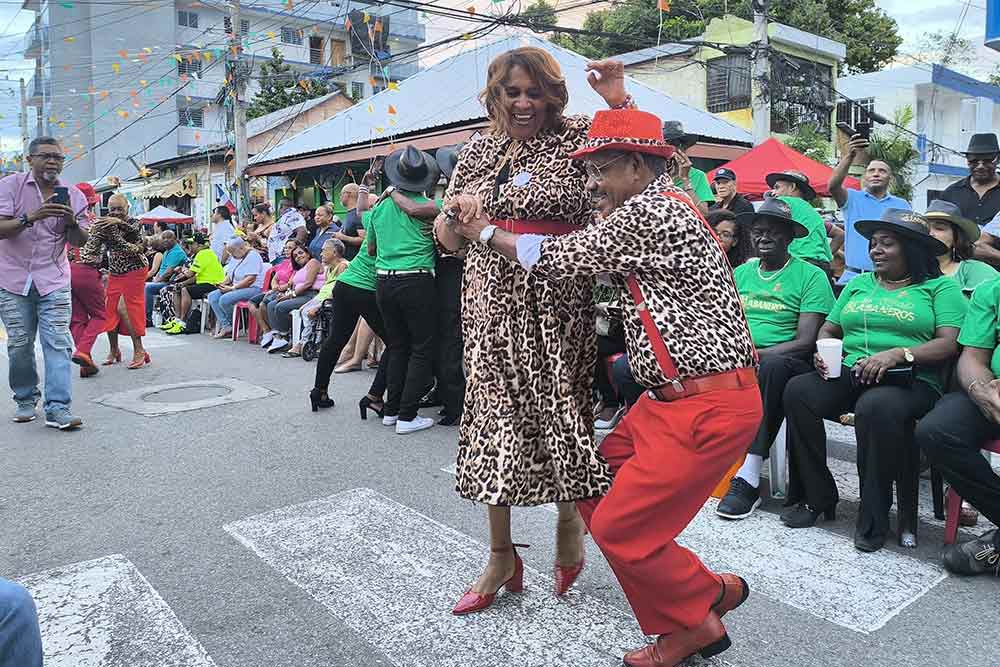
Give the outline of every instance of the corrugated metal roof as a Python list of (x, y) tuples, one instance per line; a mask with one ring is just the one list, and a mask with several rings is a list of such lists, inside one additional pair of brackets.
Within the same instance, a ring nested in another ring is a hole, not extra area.
[(247, 136), (252, 137), (272, 129), (293, 118), (331, 99), (340, 93), (340, 89), (335, 89), (326, 95), (311, 99), (303, 103), (291, 105), (248, 121), (247, 126)]
[[(662, 57), (668, 57), (684, 53), (698, 47), (696, 45), (684, 44), (664, 44), (659, 46), (650, 47), (613, 56), (613, 58), (622, 61), (626, 67)], [(700, 37), (695, 39), (700, 41)]]
[[(587, 83), (584, 71), (587, 59), (531, 33), (518, 32), (490, 43), (474, 46), (399, 83), (398, 90), (387, 89), (253, 157), (250, 162), (256, 164), (275, 161), (305, 154), (324, 152), (482, 118), (487, 114), (477, 98), (485, 84), (488, 65), (493, 58), (508, 50), (523, 46), (536, 46), (549, 51), (560, 64), (569, 90), (569, 103), (565, 113), (593, 115), (598, 110), (607, 108), (605, 102)], [(708, 113), (680, 102), (633, 79), (627, 79), (627, 86), (640, 108), (664, 118), (681, 121), (689, 133), (700, 135), (707, 139), (752, 144), (752, 136), (748, 131)]]

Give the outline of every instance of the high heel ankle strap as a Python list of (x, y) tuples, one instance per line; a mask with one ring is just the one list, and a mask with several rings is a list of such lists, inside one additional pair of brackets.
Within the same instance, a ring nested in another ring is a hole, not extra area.
[(491, 552), (498, 553), (505, 553), (511, 551), (513, 551), (517, 548), (530, 548), (530, 545), (517, 543), (512, 543), (512, 544), (500, 547), (491, 547)]

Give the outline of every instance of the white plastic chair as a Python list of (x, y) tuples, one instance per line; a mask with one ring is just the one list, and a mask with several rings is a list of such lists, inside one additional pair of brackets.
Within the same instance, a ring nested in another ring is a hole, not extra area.
[(783, 499), (787, 497), (787, 464), (786, 441), (786, 421), (783, 421), (770, 451), (769, 462), (769, 473), (770, 493), (772, 498)]
[(292, 345), (298, 345), (300, 341), (302, 324), (302, 321), (300, 309), (297, 308), (291, 312), (292, 324)]

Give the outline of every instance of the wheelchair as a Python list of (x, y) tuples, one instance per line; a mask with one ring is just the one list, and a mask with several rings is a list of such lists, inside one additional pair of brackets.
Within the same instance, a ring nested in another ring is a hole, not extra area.
[(322, 345), (326, 338), (332, 332), (333, 316), (333, 303), (332, 299), (325, 299), (321, 305), (311, 332), (307, 338), (303, 342), (301, 356), (304, 361), (310, 362), (317, 358)]

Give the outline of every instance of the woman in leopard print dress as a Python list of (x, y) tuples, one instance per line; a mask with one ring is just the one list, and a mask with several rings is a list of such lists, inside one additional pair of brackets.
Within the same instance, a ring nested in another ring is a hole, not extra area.
[[(516, 591), (521, 564), (512, 544), (509, 507), (557, 503), (559, 514), (557, 527), (556, 594), (564, 594), (583, 567), (583, 526), (573, 501), (605, 494), (612, 476), (596, 448), (591, 390), (596, 349), (592, 280), (547, 281), (526, 272), (483, 244), (470, 245), (465, 263), (462, 304), (467, 386), (457, 457), (457, 492), (466, 498), (487, 504), (492, 550), (486, 571), (462, 598), (453, 613), (464, 614), (486, 608), (501, 585)], [(593, 213), (584, 170), (568, 156), (585, 143), (590, 118), (562, 115), (569, 96), (557, 62), (544, 50), (525, 46), (500, 55), (491, 63), (482, 99), (493, 125), (490, 132), (465, 146), (448, 187), (445, 210), (482, 210), (493, 220), (543, 221), (567, 230), (590, 223)], [(606, 61), (592, 64), (591, 84), (611, 105), (628, 102), (621, 63)], [(437, 226), (438, 240), (447, 250), (457, 250), (463, 243), (441, 218)]]

